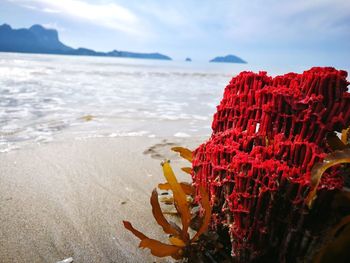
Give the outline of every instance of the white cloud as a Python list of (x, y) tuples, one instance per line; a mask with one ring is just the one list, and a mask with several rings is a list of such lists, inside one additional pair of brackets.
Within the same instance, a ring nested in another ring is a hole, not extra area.
[(82, 20), (101, 26), (113, 29), (135, 35), (144, 35), (144, 29), (137, 16), (127, 8), (114, 3), (91, 3), (81, 0), (9, 0), (9, 1), (27, 8), (36, 9), (48, 13), (55, 13), (59, 15), (69, 16), (69, 17)]
[(48, 13), (60, 13), (60, 11), (56, 9), (44, 8), (40, 11), (42, 11)]
[(330, 37), (344, 32), (342, 20), (350, 17), (350, 1), (340, 0), (309, 0), (279, 1), (265, 0), (263, 4), (257, 1), (240, 1), (232, 6), (232, 11), (226, 17), (225, 23), (229, 26), (226, 27), (226, 34), (232, 38), (245, 42), (250, 42), (268, 41), (270, 42), (283, 40), (304, 41), (320, 39)]
[(48, 29), (54, 29), (60, 32), (62, 32), (66, 31), (66, 28), (65, 28), (61, 26), (56, 22), (52, 23), (46, 23), (42, 24), (42, 26)]

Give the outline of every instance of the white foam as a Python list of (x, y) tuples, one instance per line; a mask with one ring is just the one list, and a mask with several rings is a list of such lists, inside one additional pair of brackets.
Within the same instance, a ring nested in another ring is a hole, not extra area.
[(0, 146), (0, 153), (7, 153), (13, 150), (14, 150), (21, 148), (17, 145), (16, 145), (9, 143), (1, 143)]
[(193, 115), (193, 118), (197, 120), (208, 120), (208, 116)]
[(149, 131), (139, 131), (137, 132), (118, 132), (112, 133), (107, 137), (112, 137), (110, 138), (117, 137), (136, 137), (143, 136), (149, 133)]
[(174, 134), (175, 137), (186, 138), (191, 137), (189, 134), (182, 132), (178, 132)]

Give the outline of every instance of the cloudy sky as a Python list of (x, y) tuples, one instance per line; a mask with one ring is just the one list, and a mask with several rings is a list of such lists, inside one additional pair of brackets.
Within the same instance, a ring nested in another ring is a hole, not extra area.
[(169, 0), (0, 0), (0, 23), (7, 23), (16, 28), (38, 24), (57, 29), (63, 42), (73, 47), (86, 47), (102, 51), (108, 51), (113, 49), (144, 52), (158, 51), (172, 57), (176, 60), (182, 60), (187, 56), (199, 61), (206, 61), (217, 55), (235, 54), (253, 64), (296, 65), (330, 65), (342, 68), (350, 69), (350, 0), (244, 0), (185, 0), (179, 1)]

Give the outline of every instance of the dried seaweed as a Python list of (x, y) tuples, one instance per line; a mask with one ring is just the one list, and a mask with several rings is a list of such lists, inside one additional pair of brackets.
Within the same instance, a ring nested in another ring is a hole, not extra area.
[(181, 169), (181, 170), (188, 174), (192, 174), (192, 168), (190, 167), (184, 167), (182, 168)]
[(202, 187), (200, 187), (201, 199), (201, 204), (205, 211), (205, 212), (202, 224), (197, 232), (193, 237), (191, 240), (192, 242), (196, 241), (199, 237), (201, 235), (205, 232), (207, 231), (210, 222), (211, 216), (211, 207), (210, 207), (208, 194), (204, 188)]
[(169, 161), (162, 162), (163, 172), (168, 183), (159, 184), (159, 188), (163, 190), (171, 190), (173, 193), (174, 199), (174, 204), (177, 211), (181, 218), (182, 224), (182, 229), (172, 222), (168, 222), (161, 209), (158, 198), (158, 193), (156, 189), (153, 190), (150, 200), (152, 207), (152, 212), (154, 217), (165, 233), (170, 235), (169, 240), (170, 244), (166, 244), (154, 239), (149, 238), (141, 232), (137, 230), (127, 221), (123, 221), (124, 227), (141, 240), (139, 247), (144, 248), (149, 248), (154, 256), (161, 257), (171, 256), (175, 259), (178, 259), (189, 256), (199, 249), (196, 241), (207, 231), (211, 216), (211, 209), (209, 202), (208, 195), (204, 188), (200, 189), (202, 197), (200, 202), (204, 211), (204, 215), (201, 226), (194, 236), (190, 240), (190, 235), (188, 231), (192, 218), (197, 218), (191, 214), (189, 205), (187, 199), (187, 195), (194, 195), (195, 191), (191, 185), (187, 183), (180, 183), (178, 182), (170, 165)]
[[(347, 188), (343, 188), (335, 197), (332, 206), (332, 211), (340, 214), (341, 219), (330, 229), (326, 235), (323, 246), (322, 247), (314, 258), (312, 263), (332, 263), (336, 260), (338, 262), (348, 262), (350, 255), (350, 214), (350, 193)], [(342, 142), (343, 146), (337, 148), (340, 149), (345, 149), (345, 154), (341, 152), (335, 152), (331, 154), (332, 155), (325, 159), (333, 159), (334, 162), (338, 156), (339, 161), (346, 156), (349, 157), (350, 148), (350, 143), (347, 136), (350, 130), (350, 128), (343, 130), (341, 143)], [(345, 172), (346, 176), (350, 177), (350, 173)], [(340, 145), (338, 142), (338, 146)]]
[(336, 151), (332, 153), (325, 157), (322, 163), (318, 163), (314, 165), (311, 171), (311, 183), (312, 189), (308, 195), (306, 199), (306, 202), (310, 209), (312, 205), (316, 198), (316, 193), (321, 180), (321, 178), (326, 171), (328, 169), (334, 166), (341, 164), (350, 163), (350, 148), (348, 148), (342, 151)]
[(330, 133), (327, 137), (327, 143), (331, 148), (333, 150), (343, 150), (347, 148), (349, 147), (343, 142), (347, 140), (345, 139), (344, 141), (339, 138), (335, 133)]
[(190, 162), (192, 162), (193, 157), (193, 153), (189, 149), (182, 147), (174, 147), (170, 149), (181, 154), (179, 155)]
[[(181, 187), (187, 196), (188, 195), (194, 195), (195, 191), (195, 190), (191, 185), (191, 184), (184, 182), (180, 182), (182, 183), (179, 183)], [(158, 184), (158, 188), (162, 190), (171, 190), (171, 187), (169, 183), (160, 183), (162, 184)]]
[(170, 165), (169, 161), (165, 161), (163, 162), (162, 163), (163, 171), (164, 175), (172, 190), (176, 207), (181, 217), (182, 225), (182, 231), (181, 235), (184, 241), (188, 243), (189, 237), (188, 232), (188, 228), (190, 224), (191, 218), (190, 210), (187, 202), (186, 195), (182, 188), (178, 182), (172, 169)]
[(349, 128), (342, 130), (341, 141), (345, 144), (350, 144), (349, 137), (350, 139), (350, 126)]
[(150, 201), (151, 201), (152, 211), (153, 215), (157, 222), (163, 229), (163, 230), (165, 233), (177, 236), (181, 235), (180, 234), (180, 232), (169, 223), (164, 216), (161, 210), (158, 199), (158, 194), (156, 189), (154, 189), (152, 193)]

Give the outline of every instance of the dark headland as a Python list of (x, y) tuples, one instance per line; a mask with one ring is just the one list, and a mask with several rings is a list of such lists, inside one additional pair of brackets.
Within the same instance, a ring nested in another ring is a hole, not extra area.
[(75, 49), (64, 44), (59, 39), (58, 32), (53, 29), (47, 29), (40, 25), (34, 25), (28, 29), (23, 28), (19, 29), (13, 29), (7, 24), (0, 25), (0, 52), (9, 52), (32, 53), (48, 54), (71, 55), (97, 56), (114, 57), (140, 58), (145, 59), (151, 59), (172, 60), (170, 57), (159, 53), (140, 53), (114, 50), (109, 52), (100, 52), (85, 48), (81, 48)]
[(208, 62), (212, 62), (229, 63), (240, 63), (244, 64), (248, 63), (239, 57), (234, 55), (228, 55), (226, 56), (222, 56), (224, 57), (219, 56), (214, 58), (215, 59), (213, 59)]

